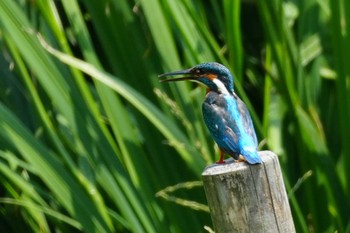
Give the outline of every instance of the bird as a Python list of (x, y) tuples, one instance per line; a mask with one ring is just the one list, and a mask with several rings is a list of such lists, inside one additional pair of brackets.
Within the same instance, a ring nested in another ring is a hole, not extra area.
[(220, 157), (216, 164), (225, 164), (224, 155), (226, 154), (232, 157), (237, 161), (245, 161), (251, 164), (259, 164), (263, 162), (257, 151), (258, 143), (257, 138), (250, 114), (245, 104), (237, 95), (234, 91), (233, 76), (227, 67), (217, 62), (208, 62), (202, 63), (188, 69), (170, 72), (158, 75), (159, 78), (171, 76), (182, 75), (182, 77), (176, 77), (168, 79), (163, 79), (159, 82), (167, 82), (187, 80), (197, 82), (204, 85), (207, 89), (204, 101), (202, 105), (202, 112), (204, 121), (212, 137), (218, 146), (220, 151)]

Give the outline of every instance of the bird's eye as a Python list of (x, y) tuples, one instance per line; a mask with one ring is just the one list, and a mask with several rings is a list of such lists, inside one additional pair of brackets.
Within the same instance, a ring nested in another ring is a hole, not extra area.
[(193, 72), (196, 74), (201, 74), (201, 70), (199, 69), (195, 69)]

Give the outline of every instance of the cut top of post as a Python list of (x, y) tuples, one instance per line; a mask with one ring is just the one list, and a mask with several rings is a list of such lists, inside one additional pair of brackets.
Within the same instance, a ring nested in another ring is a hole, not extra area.
[[(202, 176), (207, 176), (223, 174), (228, 172), (232, 172), (234, 170), (246, 169), (250, 167), (251, 166), (259, 166), (259, 164), (253, 165), (249, 165), (248, 163), (244, 162), (238, 162), (233, 159), (234, 158), (230, 158), (225, 160), (225, 164), (212, 164), (206, 167), (202, 174)], [(263, 161), (263, 163), (268, 163), (272, 162), (269, 160), (272, 160), (277, 157), (275, 154), (270, 151), (262, 151), (258, 153), (261, 157)]]

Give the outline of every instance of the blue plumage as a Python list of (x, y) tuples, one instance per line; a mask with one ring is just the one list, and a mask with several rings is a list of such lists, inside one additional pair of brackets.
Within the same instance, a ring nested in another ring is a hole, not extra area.
[(249, 164), (255, 164), (263, 162), (257, 152), (257, 140), (255, 132), (249, 112), (243, 102), (233, 91), (233, 79), (231, 74), (226, 67), (218, 63), (210, 62), (201, 64), (189, 69), (185, 70), (168, 73), (161, 75), (159, 77), (182, 74), (191, 76), (164, 80), (162, 81), (169, 81), (190, 80), (200, 82), (207, 86), (208, 90), (204, 101), (202, 107), (204, 121), (212, 137), (219, 146), (221, 153), (219, 163), (223, 163), (223, 154), (225, 153), (237, 160), (241, 154)]

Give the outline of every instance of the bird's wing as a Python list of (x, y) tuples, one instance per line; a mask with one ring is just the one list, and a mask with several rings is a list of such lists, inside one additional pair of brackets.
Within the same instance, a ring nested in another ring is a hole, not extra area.
[(227, 103), (225, 99), (221, 96), (213, 92), (212, 92), (207, 95), (206, 101), (204, 102), (202, 107), (204, 120), (212, 136), (218, 145), (221, 149), (225, 150), (225, 152), (232, 155), (239, 152), (238, 145), (238, 139), (239, 135), (235, 134), (233, 129), (237, 129), (237, 126), (230, 111), (227, 110)]

